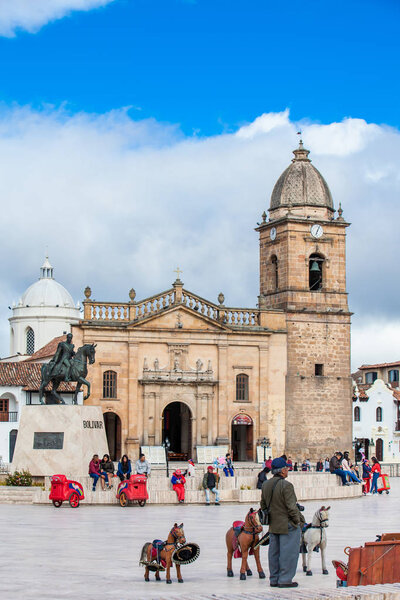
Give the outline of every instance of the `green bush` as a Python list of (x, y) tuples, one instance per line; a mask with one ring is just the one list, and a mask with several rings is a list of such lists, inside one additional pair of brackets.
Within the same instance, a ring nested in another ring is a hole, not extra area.
[(8, 475), (5, 481), (6, 486), (32, 486), (32, 476), (28, 470), (24, 470), (22, 471), (16, 471), (12, 474)]

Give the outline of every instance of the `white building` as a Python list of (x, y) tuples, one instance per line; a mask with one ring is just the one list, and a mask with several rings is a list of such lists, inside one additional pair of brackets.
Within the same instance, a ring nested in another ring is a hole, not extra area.
[(381, 379), (376, 379), (371, 383), (363, 383), (359, 382), (355, 385), (353, 397), (353, 437), (357, 439), (359, 447), (363, 447), (369, 459), (375, 455), (381, 462), (400, 462), (400, 446), (399, 405), (400, 393), (396, 388), (392, 388)]
[(54, 338), (70, 331), (72, 324), (78, 323), (81, 318), (79, 307), (79, 303), (75, 306), (73, 299), (67, 290), (54, 279), (52, 266), (47, 256), (40, 270), (40, 278), (25, 291), (16, 305), (14, 303), (12, 309), (12, 315), (9, 319), (10, 325), (10, 357), (22, 355), (32, 355), (35, 351), (44, 346)]

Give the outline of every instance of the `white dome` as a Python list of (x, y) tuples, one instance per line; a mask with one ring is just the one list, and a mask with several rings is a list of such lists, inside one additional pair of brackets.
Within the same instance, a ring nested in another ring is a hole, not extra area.
[(74, 308), (74, 302), (69, 292), (60, 284), (51, 278), (41, 278), (27, 289), (22, 296), (18, 304), (20, 306), (44, 306), (53, 307), (57, 306), (62, 307), (69, 307)]

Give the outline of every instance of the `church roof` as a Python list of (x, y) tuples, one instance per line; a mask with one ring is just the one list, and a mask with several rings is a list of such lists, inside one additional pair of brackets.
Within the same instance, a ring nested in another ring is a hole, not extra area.
[(302, 141), (300, 140), (299, 148), (293, 151), (294, 157), (291, 164), (281, 175), (275, 185), (271, 196), (270, 211), (281, 207), (302, 206), (322, 206), (334, 210), (332, 197), (328, 186), (325, 180), (318, 170), (311, 164), (311, 160), (308, 158), (309, 150), (304, 149)]
[[(41, 371), (42, 363), (27, 363), (25, 360), (20, 362), (6, 362), (0, 363), (0, 386), (22, 386), (25, 391), (39, 391), (41, 380)], [(63, 382), (62, 381), (57, 391), (71, 393), (75, 391), (75, 384)], [(50, 391), (53, 385), (49, 384), (46, 388), (46, 391)]]

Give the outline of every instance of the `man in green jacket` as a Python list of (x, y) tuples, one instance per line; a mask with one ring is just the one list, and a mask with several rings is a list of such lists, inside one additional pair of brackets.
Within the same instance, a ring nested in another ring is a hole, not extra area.
[(273, 477), (265, 481), (262, 487), (261, 509), (269, 508), (269, 530), (270, 534), (269, 555), (269, 561), (270, 583), (271, 587), (290, 588), (299, 586), (297, 582), (292, 581), (296, 571), (299, 556), (301, 533), (301, 525), (304, 520), (297, 506), (297, 500), (293, 485), (286, 480), (288, 473), (288, 466), (284, 457), (273, 459), (271, 466)]

